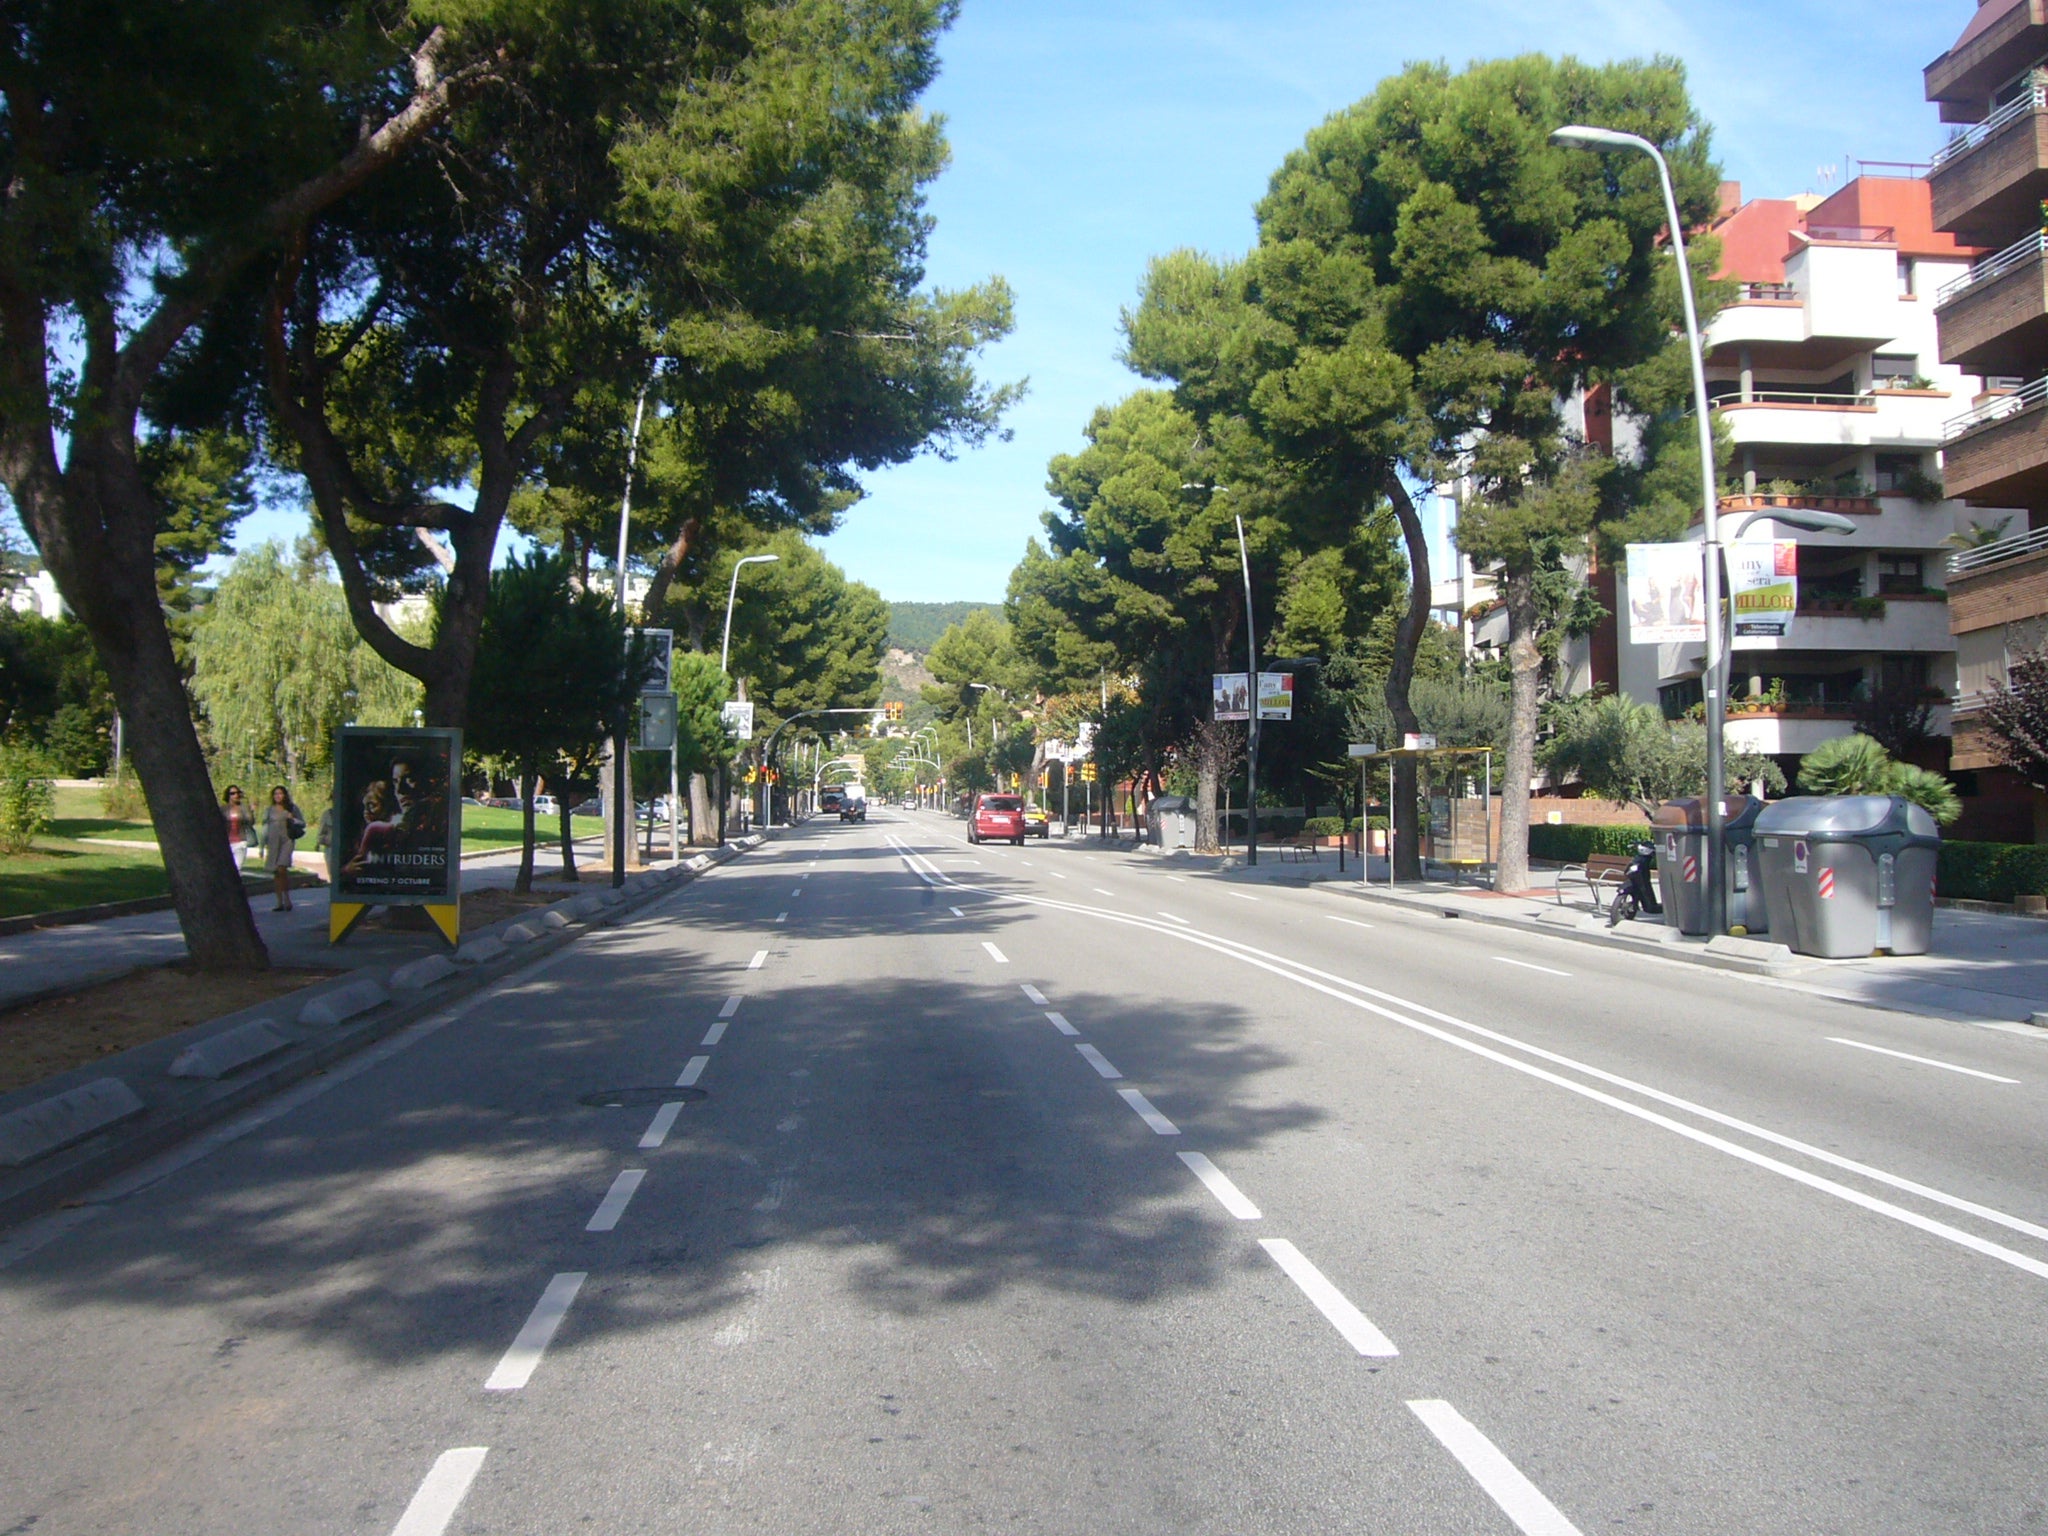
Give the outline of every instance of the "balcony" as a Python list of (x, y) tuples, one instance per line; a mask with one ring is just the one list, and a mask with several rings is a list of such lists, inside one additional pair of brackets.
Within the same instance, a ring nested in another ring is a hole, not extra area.
[(1953, 555), (1949, 559), (1950, 628), (1955, 635), (2048, 617), (2048, 526)]
[(1978, 376), (2024, 376), (2037, 370), (2048, 357), (2048, 232), (2034, 232), (1973, 268), (1970, 272), (1943, 286), (1935, 296), (1941, 360)]
[(1779, 388), (1757, 388), (1747, 398), (1727, 394), (1713, 404), (1736, 445), (1814, 450), (1809, 456), (1816, 462), (1866, 448), (1909, 450), (1934, 446), (1942, 441), (1944, 425), (1953, 407), (1948, 391), (1893, 388), (1846, 394)]
[(1949, 142), (1936, 156), (1929, 177), (1934, 228), (1952, 232), (1965, 244), (2000, 247), (2010, 243), (2018, 231), (2039, 227), (2039, 203), (2048, 193), (2048, 87), (2039, 85)]
[(2030, 506), (2048, 499), (2048, 376), (2013, 394), (1994, 396), (1975, 409), (1946, 423), (1944, 431), (1944, 480), (1950, 497), (1996, 506)]
[(2048, 0), (2007, 0), (2002, 14), (1989, 16), (1981, 9), (1962, 40), (1924, 69), (1925, 99), (1941, 104), (1941, 121), (1967, 123), (1983, 118), (1989, 111), (1993, 92), (2048, 53)]

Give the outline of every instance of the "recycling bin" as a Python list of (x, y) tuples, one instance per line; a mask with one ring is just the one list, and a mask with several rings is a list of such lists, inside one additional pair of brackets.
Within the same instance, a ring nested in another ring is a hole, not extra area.
[(1148, 839), (1151, 845), (1164, 851), (1192, 850), (1196, 845), (1196, 816), (1194, 802), (1186, 797), (1162, 794), (1151, 802), (1148, 823)]
[(1754, 831), (1766, 899), (1775, 922), (1774, 935), (1798, 953), (1825, 958), (1854, 958), (1882, 951), (1897, 955), (1925, 954), (1931, 945), (1939, 831), (1930, 813), (1899, 795), (1797, 797), (1768, 804), (1757, 818)]
[[(1668, 923), (1689, 936), (1709, 933), (1706, 884), (1702, 876), (1707, 833), (1704, 798), (1689, 798), (1664, 803), (1652, 817), (1652, 835), (1658, 851), (1657, 866), (1660, 896)], [(1751, 935), (1769, 930), (1768, 903), (1756, 874), (1753, 843), (1754, 828), (1764, 803), (1742, 795), (1724, 800), (1723, 856), (1719, 866), (1729, 927)]]

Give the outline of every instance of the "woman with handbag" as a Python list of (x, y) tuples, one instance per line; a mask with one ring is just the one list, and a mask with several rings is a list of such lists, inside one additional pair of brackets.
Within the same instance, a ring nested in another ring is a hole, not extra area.
[(292, 866), (295, 843), (305, 835), (306, 825), (302, 814), (284, 785), (275, 785), (265, 814), (263, 840), (265, 866), (272, 871), (275, 884), (276, 901), (273, 910), (291, 912), (289, 877)]

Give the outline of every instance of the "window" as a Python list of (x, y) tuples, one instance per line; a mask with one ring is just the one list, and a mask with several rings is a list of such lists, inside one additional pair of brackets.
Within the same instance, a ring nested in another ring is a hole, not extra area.
[[(1879, 554), (1878, 559), (1878, 595), (1912, 595), (1921, 593), (1925, 589), (1923, 557), (1916, 554)], [(1924, 658), (1917, 658), (1922, 662), (1924, 676)]]
[(1876, 455), (1875, 472), (1876, 487), (1880, 494), (1903, 494), (1922, 485), (1928, 477), (1923, 455), (1918, 454), (1881, 452)]
[(1914, 292), (1913, 263), (1911, 259), (1903, 255), (1897, 258), (1897, 291), (1902, 296), (1911, 296)]
[(1909, 355), (1885, 354), (1874, 354), (1872, 358), (1872, 379), (1874, 388), (1911, 388), (1920, 376), (1917, 357)]
[(1927, 656), (1918, 654), (1890, 654), (1879, 658), (1879, 687), (1884, 693), (1896, 695), (1919, 695), (1928, 689), (1929, 668)]

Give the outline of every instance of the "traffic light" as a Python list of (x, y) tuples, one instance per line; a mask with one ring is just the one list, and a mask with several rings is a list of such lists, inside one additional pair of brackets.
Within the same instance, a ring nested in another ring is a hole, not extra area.
[(1083, 765), (1081, 771), (1081, 777), (1084, 782), (1092, 784), (1097, 781), (1097, 772), (1094, 763), (1090, 762)]

